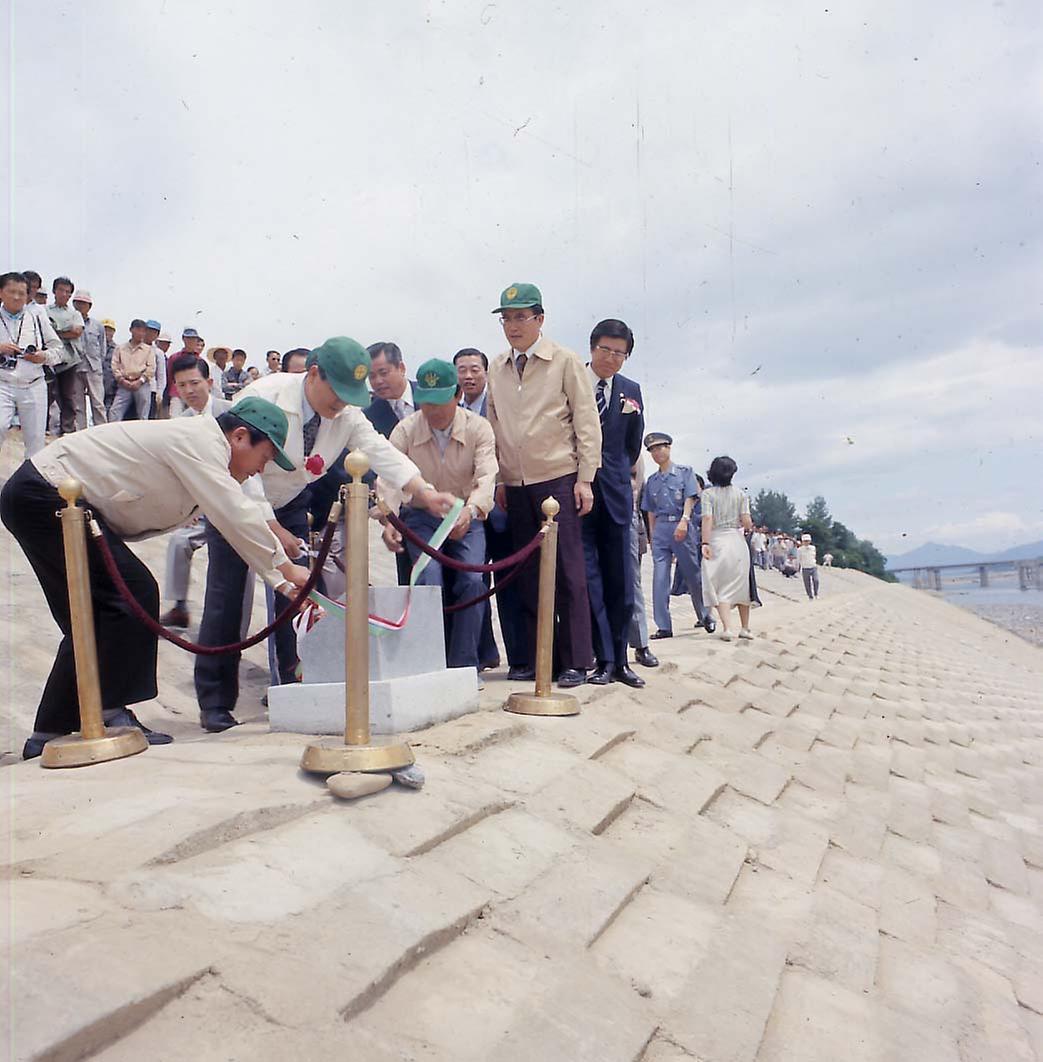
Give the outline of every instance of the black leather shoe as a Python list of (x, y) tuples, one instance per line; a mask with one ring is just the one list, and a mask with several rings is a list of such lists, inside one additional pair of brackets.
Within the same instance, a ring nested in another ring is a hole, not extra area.
[(26, 741), (23, 747), (22, 756), (22, 760), (28, 760), (41, 756), (45, 745), (50, 738), (39, 738), (30, 736)]
[(635, 661), (639, 664), (645, 667), (652, 668), (659, 666), (659, 660), (651, 651), (647, 646), (635, 649)]
[(508, 672), (508, 679), (512, 681), (531, 681), (535, 679), (535, 671), (533, 667), (521, 666), (511, 666)]
[(494, 670), (500, 667), (501, 662), (498, 656), (487, 661), (479, 663), (478, 670), (480, 672), (488, 670)]
[(219, 733), (239, 725), (229, 710), (222, 708), (201, 709), (200, 716), (200, 726), (209, 733)]
[(599, 663), (591, 673), (587, 676), (586, 681), (588, 684), (599, 685), (605, 685), (613, 682), (613, 669), (611, 665)]
[(578, 669), (565, 669), (557, 676), (557, 685), (561, 688), (569, 688), (584, 684), (587, 680), (585, 671)]
[(616, 667), (613, 672), (612, 677), (614, 681), (620, 682), (632, 688), (639, 689), (645, 687), (646, 683), (645, 680), (638, 676), (628, 665), (624, 664)]
[(160, 745), (172, 743), (174, 739), (171, 735), (152, 730), (140, 722), (131, 710), (124, 708), (105, 722), (105, 727), (136, 727), (145, 735), (150, 745)]
[(716, 623), (708, 613), (696, 626), (702, 626), (708, 634), (713, 634), (716, 630)]
[(661, 629), (659, 629), (649, 637), (652, 640), (658, 640), (672, 637), (672, 631), (668, 631)]

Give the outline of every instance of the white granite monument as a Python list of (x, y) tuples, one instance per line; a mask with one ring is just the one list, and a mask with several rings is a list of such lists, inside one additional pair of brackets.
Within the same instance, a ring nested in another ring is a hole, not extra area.
[[(433, 586), (418, 586), (413, 589), (409, 619), (401, 630), (369, 634), (370, 725), (373, 735), (411, 732), (476, 710), (480, 701), (475, 668), (446, 668), (441, 588)], [(274, 731), (329, 735), (343, 733), (345, 721), (344, 666), (344, 625), (342, 617), (328, 612), (299, 642), (302, 682), (268, 688), (269, 727)], [(369, 613), (397, 620), (405, 607), (407, 587), (370, 587)]]

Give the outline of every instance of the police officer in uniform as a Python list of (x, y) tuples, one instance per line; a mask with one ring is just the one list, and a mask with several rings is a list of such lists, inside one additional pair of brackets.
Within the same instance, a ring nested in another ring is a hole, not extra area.
[(672, 627), (669, 608), (672, 568), (674, 557), (691, 590), (692, 603), (700, 624), (711, 634), (716, 627), (702, 603), (698, 521), (694, 518), (698, 503), (698, 487), (693, 468), (671, 462), (672, 436), (661, 432), (651, 432), (645, 436), (644, 445), (658, 466), (658, 470), (647, 478), (640, 506), (649, 516), (653, 565), (653, 616), (658, 628), (651, 639), (672, 638)]

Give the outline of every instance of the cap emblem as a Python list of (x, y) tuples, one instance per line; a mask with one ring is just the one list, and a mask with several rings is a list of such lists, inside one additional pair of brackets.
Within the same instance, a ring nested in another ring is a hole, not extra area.
[(518, 291), (517, 287), (512, 286), (506, 290), (505, 295), (507, 300), (513, 300), (518, 296)]
[(355, 367), (353, 374), (356, 381), (362, 381), (368, 376), (368, 368), (364, 364), (360, 364)]

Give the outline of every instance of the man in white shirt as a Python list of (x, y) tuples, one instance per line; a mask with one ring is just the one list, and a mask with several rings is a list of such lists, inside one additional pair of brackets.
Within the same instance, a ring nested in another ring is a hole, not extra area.
[[(272, 461), (288, 470), (294, 467), (284, 451), (287, 416), (273, 404), (254, 397), (216, 421), (208, 417), (106, 424), (61, 437), (19, 467), (0, 492), (0, 518), (26, 554), (63, 636), (41, 698), (33, 733), (23, 750), (23, 759), (40, 755), (47, 740), (79, 729), (77, 687), (62, 531), (54, 513), (64, 506), (56, 487), (68, 478), (77, 479), (129, 591), (153, 618), (159, 613), (159, 591), (152, 574), (126, 543), (161, 534), (185, 523), (201, 510), (228, 538), (243, 563), (249, 563), (272, 586), (285, 591), (306, 584), (308, 570), (290, 562), (256, 504), (246, 497), (240, 485)], [(103, 717), (108, 726), (137, 725), (154, 745), (171, 741), (170, 735), (156, 734), (138, 722), (129, 705), (156, 698), (157, 637), (131, 613), (101, 564), (91, 563), (89, 573), (94, 610)]]
[(809, 600), (815, 600), (819, 592), (819, 577), (817, 569), (817, 561), (816, 550), (810, 534), (804, 533), (801, 537), (801, 543), (797, 551), (800, 570), (805, 590)]
[(54, 331), (46, 313), (33, 312), (27, 307), (28, 287), (24, 275), (9, 271), (0, 277), (0, 444), (17, 416), (21, 427), (26, 457), (30, 458), (44, 447), (48, 397), (43, 365), (63, 352), (62, 343)]
[[(254, 396), (270, 400), (284, 412), (289, 423), (287, 449), (296, 468), (291, 472), (268, 467), (260, 477), (266, 498), (264, 509), (270, 526), (289, 556), (299, 557), (308, 534), (309, 488), (345, 450), (364, 450), (373, 469), (389, 486), (413, 497), (410, 504), (442, 517), (455, 499), (428, 486), (413, 463), (375, 430), (360, 409), (370, 398), (365, 383), (370, 371), (370, 355), (354, 340), (336, 336), (310, 352), (305, 374), (271, 374), (256, 381), (236, 398), (232, 408)], [(240, 606), (247, 569), (216, 528), (207, 528), (209, 559), (200, 642), (205, 645), (221, 645), (235, 641), (241, 617)], [(195, 682), (203, 729), (216, 733), (237, 724), (232, 712), (238, 697), (238, 655), (196, 657)], [(286, 623), (275, 634), (281, 682), (294, 682), (297, 659), (294, 633)], [(281, 612), (288, 602), (276, 595), (276, 612)]]
[[(173, 532), (168, 543), (166, 563), (165, 598), (174, 602), (173, 607), (160, 617), (160, 623), (167, 627), (187, 628), (190, 623), (187, 602), (192, 560), (195, 552), (205, 544), (205, 521), (201, 515), (189, 526), (179, 528)], [(214, 396), (207, 362), (192, 353), (174, 359), (170, 366), (171, 376), (186, 407), (179, 417), (207, 415), (217, 418), (231, 408), (231, 402)], [(244, 622), (252, 610), (254, 580), (247, 577), (244, 598)]]

